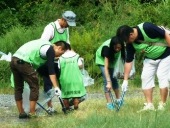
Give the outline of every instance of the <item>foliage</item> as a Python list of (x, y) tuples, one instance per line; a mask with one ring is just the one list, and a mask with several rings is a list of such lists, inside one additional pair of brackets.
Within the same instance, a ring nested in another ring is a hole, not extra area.
[[(77, 27), (70, 27), (70, 36), (71, 44), (74, 50), (82, 56), (85, 60), (85, 68), (89, 71), (90, 75), (97, 80), (101, 77), (100, 71), (94, 61), (95, 57), (95, 53), (98, 47), (106, 40), (110, 38), (115, 35), (117, 29), (120, 25), (127, 24), (133, 26), (145, 21), (152, 22), (156, 24), (165, 26), (170, 27), (169, 23), (169, 19), (170, 15), (169, 13), (170, 3), (166, 0), (157, 1), (157, 0), (150, 1), (144, 0), (145, 1), (127, 0), (81, 0), (77, 1), (73, 0), (33, 0), (35, 1), (27, 0), (15, 0), (11, 2), (10, 0), (2, 0), (0, 3), (0, 11), (1, 9), (0, 18), (1, 26), (0, 35), (0, 51), (7, 53), (10, 52), (14, 53), (22, 44), (40, 37), (42, 32), (44, 28), (48, 23), (57, 19), (61, 17), (62, 12), (66, 10), (72, 10), (76, 13), (77, 17)], [(140, 75), (142, 67), (142, 57), (139, 53), (136, 56), (136, 66), (141, 67), (140, 70), (137, 70), (137, 74), (134, 83), (135, 85), (139, 85), (140, 79)], [(8, 75), (10, 71), (3, 70), (3, 66), (4, 65), (0, 64), (0, 70), (2, 74), (6, 74)], [(7, 77), (8, 76), (4, 76), (5, 82)]]

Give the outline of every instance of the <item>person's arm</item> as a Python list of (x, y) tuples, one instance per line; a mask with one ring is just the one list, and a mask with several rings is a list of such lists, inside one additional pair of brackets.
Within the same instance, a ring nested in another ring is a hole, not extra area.
[(109, 72), (109, 59), (106, 57), (105, 56), (104, 63), (104, 70), (107, 84), (106, 86), (108, 89), (109, 91), (112, 87), (112, 83), (111, 78)]
[(135, 50), (132, 44), (128, 44), (127, 46), (126, 44), (126, 54), (125, 58), (124, 73), (124, 79), (122, 85), (122, 91), (127, 91), (128, 85), (128, 80), (130, 72), (132, 68), (132, 62), (134, 58)]
[(78, 63), (79, 69), (83, 69), (84, 67), (84, 59), (80, 57), (78, 60)]
[(104, 59), (104, 71), (106, 79), (107, 85), (106, 86), (109, 91), (112, 87), (112, 84), (111, 77), (109, 73), (109, 63), (110, 51), (109, 53), (110, 50), (108, 46), (105, 46), (102, 48), (101, 55)]
[(128, 80), (130, 72), (132, 68), (132, 62), (125, 62), (124, 69), (124, 79), (122, 85), (122, 91), (127, 91), (128, 87)]
[(49, 41), (53, 38), (54, 34), (54, 29), (52, 25), (50, 24), (48, 24), (44, 29), (44, 30), (41, 36), (41, 39), (48, 40)]
[(54, 88), (59, 88), (59, 84), (57, 79), (56, 74), (52, 75), (49, 75), (49, 76)]
[(59, 87), (59, 85), (55, 71), (54, 61), (55, 55), (54, 51), (52, 46), (51, 45), (47, 51), (47, 55), (46, 53), (47, 57), (47, 63), (49, 76), (54, 88)]
[(165, 39), (169, 47), (170, 47), (170, 33), (166, 31), (165, 32)]
[(128, 80), (130, 72), (132, 68), (132, 62), (125, 62), (124, 69), (124, 80)]

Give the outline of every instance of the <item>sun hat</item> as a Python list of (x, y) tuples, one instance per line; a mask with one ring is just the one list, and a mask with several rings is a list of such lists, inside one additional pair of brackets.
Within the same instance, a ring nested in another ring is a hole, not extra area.
[(76, 26), (76, 21), (75, 23), (76, 15), (74, 12), (70, 11), (65, 11), (62, 15), (62, 16), (67, 22), (69, 26)]

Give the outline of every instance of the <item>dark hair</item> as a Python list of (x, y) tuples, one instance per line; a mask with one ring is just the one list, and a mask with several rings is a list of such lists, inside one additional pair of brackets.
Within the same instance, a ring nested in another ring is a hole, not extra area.
[(126, 42), (127, 42), (127, 41), (129, 37), (131, 32), (132, 33), (133, 32), (133, 28), (127, 25), (122, 25), (124, 26), (120, 26), (117, 30), (116, 35), (121, 41)]
[[(117, 52), (114, 52), (114, 49), (113, 49), (115, 45), (120, 44), (121, 46), (121, 57), (123, 61), (125, 58), (125, 49), (124, 44), (117, 36), (113, 36), (115, 37), (112, 37), (110, 43), (110, 47), (109, 45), (110, 51), (109, 50), (110, 54), (111, 55), (113, 55)], [(110, 58), (110, 61), (114, 61), (114, 58)]]
[(55, 41), (54, 45), (59, 46), (61, 46), (63, 50), (65, 50), (69, 49), (69, 44), (64, 41), (61, 40), (56, 42)]

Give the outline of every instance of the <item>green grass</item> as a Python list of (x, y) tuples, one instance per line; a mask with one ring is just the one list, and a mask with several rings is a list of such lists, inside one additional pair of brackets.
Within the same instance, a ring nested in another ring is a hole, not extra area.
[[(169, 126), (169, 119), (170, 113), (168, 107), (169, 109), (170, 105), (169, 100), (167, 104), (167, 109), (164, 111), (154, 111), (137, 113), (137, 111), (141, 109), (143, 107), (144, 99), (143, 95), (140, 89), (136, 88), (130, 88), (125, 96), (125, 100), (124, 104), (120, 110), (119, 112), (107, 110), (106, 106), (106, 102), (104, 98), (92, 99), (88, 99), (79, 105), (79, 110), (73, 112), (66, 115), (64, 115), (59, 104), (56, 108), (58, 112), (58, 114), (51, 116), (45, 115), (47, 116), (41, 116), (35, 119), (25, 120), (19, 120), (18, 118), (18, 114), (15, 106), (14, 108), (13, 108), (11, 116), (6, 116), (9, 115), (8, 110), (4, 111), (1, 111), (1, 118), (4, 117), (4, 119), (8, 122), (2, 121), (0, 119), (1, 125), (5, 128), (48, 128), (84, 128), (168, 128)], [(156, 109), (159, 101), (159, 91), (157, 87), (154, 91), (154, 104)]]

